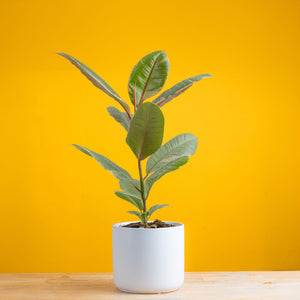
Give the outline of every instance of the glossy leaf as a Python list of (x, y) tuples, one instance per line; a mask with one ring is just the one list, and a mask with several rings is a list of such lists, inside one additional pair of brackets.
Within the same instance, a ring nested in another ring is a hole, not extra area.
[(130, 120), (126, 112), (120, 112), (117, 108), (113, 107), (107, 107), (107, 109), (109, 113), (116, 121), (122, 125), (127, 132), (128, 132), (130, 124)]
[(149, 217), (157, 210), (170, 205), (166, 204), (157, 204), (159, 205), (155, 205), (150, 208), (148, 212), (149, 213)]
[(164, 127), (164, 118), (162, 113), (159, 107), (154, 104), (148, 102), (143, 104), (139, 107), (131, 121), (130, 128), (127, 136), (126, 141), (129, 146), (138, 159), (142, 160), (158, 150), (161, 145), (163, 137)]
[(137, 216), (142, 220), (141, 217), (141, 212), (135, 211), (128, 211), (126, 212)]
[(143, 210), (143, 203), (140, 199), (133, 196), (132, 196), (120, 191), (115, 191), (115, 195), (122, 199), (127, 201), (137, 207), (138, 209)]
[(120, 180), (119, 183), (121, 189), (128, 195), (132, 196), (136, 198), (141, 199), (140, 184), (141, 183), (137, 180), (133, 179), (133, 181), (127, 180)]
[(142, 221), (143, 221), (142, 217), (142, 213), (140, 213), (139, 211), (131, 210), (130, 210), (126, 212), (128, 212), (128, 213), (136, 216), (140, 218), (141, 220)]
[(176, 170), (188, 162), (189, 158), (188, 156), (184, 156), (170, 162), (159, 169), (148, 177), (145, 182), (145, 187), (148, 194), (150, 190), (155, 182), (157, 181), (163, 176), (168, 173)]
[(187, 133), (181, 134), (175, 137), (166, 143), (162, 146), (153, 154), (148, 158), (146, 169), (147, 175), (163, 167), (170, 162), (180, 157), (185, 156), (189, 156), (194, 154), (197, 148), (198, 140), (194, 135)]
[(78, 145), (73, 144), (74, 147), (86, 154), (92, 157), (102, 165), (102, 167), (108, 171), (116, 177), (117, 179), (122, 180), (126, 180), (134, 182), (133, 181), (133, 180), (129, 173), (125, 170), (117, 165), (113, 162), (104, 156), (86, 148)]
[(69, 61), (77, 68), (82, 72), (82, 74), (86, 76), (86, 78), (92, 82), (92, 84), (101, 90), (120, 104), (129, 115), (130, 113), (130, 109), (128, 105), (104, 80), (88, 67), (84, 64), (72, 56), (61, 52), (57, 54), (65, 58)]
[(144, 100), (149, 98), (160, 92), (167, 78), (169, 70), (169, 61), (167, 56), (164, 51), (156, 51), (149, 54), (140, 60), (134, 68), (131, 73), (128, 85), (128, 90), (131, 101), (134, 105), (135, 98), (136, 96), (136, 106), (139, 106)]
[(195, 76), (177, 83), (176, 85), (162, 93), (159, 97), (151, 102), (161, 107), (184, 92), (193, 85), (193, 83), (198, 81), (204, 78), (212, 77), (212, 75), (210, 74), (204, 74), (196, 76)]
[(93, 157), (92, 153), (91, 155), (91, 150), (88, 149), (84, 147), (74, 144), (73, 145), (73, 146), (85, 154), (91, 157)]
[(147, 222), (148, 216), (148, 212), (143, 212), (143, 213), (136, 211), (128, 211), (126, 212), (137, 216), (138, 216), (142, 222), (143, 223)]

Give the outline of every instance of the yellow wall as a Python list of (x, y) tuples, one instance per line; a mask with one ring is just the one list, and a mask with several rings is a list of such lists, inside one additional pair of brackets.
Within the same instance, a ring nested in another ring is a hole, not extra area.
[(124, 211), (131, 209), (131, 205), (113, 195), (113, 191), (118, 188), (118, 182), (95, 162), (71, 147), (72, 142), (83, 145), (107, 156), (137, 176), (135, 159), (125, 142), (125, 132), (108, 114), (105, 108), (116, 103), (93, 86), (68, 62), (53, 53), (61, 51), (71, 54), (86, 63), (108, 82), (121, 96), (128, 100), (127, 81), (132, 68), (141, 57), (155, 50), (167, 50), (171, 65), (167, 88), (185, 78), (207, 72), (215, 76), (200, 82), (184, 94), (163, 108), (166, 124), (164, 142), (179, 133), (190, 132), (199, 137), (198, 151), (188, 164), (178, 171), (164, 177), (154, 188), (150, 199), (151, 203), (168, 203), (172, 205), (155, 214), (157, 218), (184, 222), (186, 226), (186, 271), (300, 269), (300, 258), (299, 125), (300, 31), (300, 0), (216, 0), (212, 1), (196, 0), (109, 1), (89, 0), (14, 1), (2, 0), (0, 4), (1, 56), (0, 83), (1, 106), (0, 241), (0, 272), (101, 272), (112, 271), (111, 241), (111, 227), (113, 223), (136, 219)]

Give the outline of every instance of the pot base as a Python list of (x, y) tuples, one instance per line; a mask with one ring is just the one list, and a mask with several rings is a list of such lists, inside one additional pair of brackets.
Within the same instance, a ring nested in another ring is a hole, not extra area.
[(128, 293), (139, 294), (157, 294), (168, 293), (173, 292), (179, 290), (179, 288), (177, 288), (169, 290), (151, 291), (136, 291), (128, 290), (120, 288), (118, 288), (120, 291)]

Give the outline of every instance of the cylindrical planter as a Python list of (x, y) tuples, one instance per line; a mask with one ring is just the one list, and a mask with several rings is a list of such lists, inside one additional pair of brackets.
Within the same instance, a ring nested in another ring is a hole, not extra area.
[(141, 293), (157, 293), (174, 291), (180, 287), (184, 281), (184, 225), (180, 223), (170, 222), (165, 222), (174, 225), (174, 227), (156, 228), (133, 228), (121, 227), (132, 222), (126, 222), (124, 223), (118, 223), (113, 225), (113, 264), (114, 284), (121, 290), (126, 292)]

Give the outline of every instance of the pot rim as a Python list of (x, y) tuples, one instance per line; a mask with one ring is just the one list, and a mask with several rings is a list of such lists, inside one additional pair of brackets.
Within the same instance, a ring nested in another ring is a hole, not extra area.
[(168, 224), (170, 224), (174, 225), (174, 227), (170, 227), (154, 228), (136, 228), (123, 227), (121, 226), (129, 224), (132, 223), (136, 222), (134, 221), (130, 221), (128, 222), (124, 222), (116, 223), (112, 225), (113, 228), (117, 228), (123, 230), (140, 230), (138, 231), (145, 230), (152, 230), (150, 231), (157, 230), (172, 230), (182, 227), (184, 227), (184, 224), (179, 222), (166, 221), (162, 221)]

